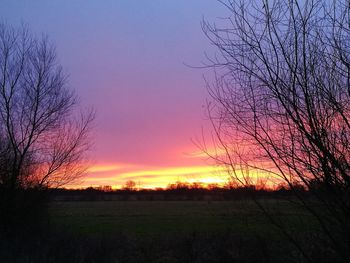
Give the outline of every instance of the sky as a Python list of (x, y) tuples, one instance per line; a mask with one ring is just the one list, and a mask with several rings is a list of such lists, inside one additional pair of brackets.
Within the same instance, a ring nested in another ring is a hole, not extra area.
[(129, 180), (134, 180), (141, 187), (163, 187), (178, 180), (191, 182), (198, 181), (206, 183), (221, 183), (227, 180), (225, 176), (208, 162), (193, 141), (201, 138), (202, 130), (209, 130), (210, 126), (205, 114), (205, 104), (208, 97), (203, 76), (208, 76), (208, 70), (195, 68), (207, 62), (205, 53), (214, 54), (215, 50), (209, 43), (201, 29), (202, 18), (214, 22), (227, 14), (227, 10), (215, 0), (80, 0), (0, 0), (0, 21), (15, 26), (26, 23), (35, 35), (47, 34), (50, 40), (55, 45), (59, 62), (69, 77), (68, 85), (76, 91), (84, 107), (94, 107), (97, 113), (93, 133), (94, 145), (90, 152), (91, 166), (83, 180), (69, 187), (82, 187), (104, 185), (119, 187)]

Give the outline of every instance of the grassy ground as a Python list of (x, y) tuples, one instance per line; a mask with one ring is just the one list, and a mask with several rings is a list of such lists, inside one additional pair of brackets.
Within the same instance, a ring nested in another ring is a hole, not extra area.
[[(123, 262), (199, 262), (305, 262), (298, 251), (281, 232), (262, 212), (252, 201), (244, 200), (242, 201), (223, 201), (217, 202), (195, 201), (142, 201), (52, 202), (49, 207), (50, 220), (49, 231), (40, 236), (14, 242), (5, 242), (0, 250), (0, 258), (7, 258), (7, 262), (63, 262), (68, 263), (79, 262), (83, 263), (102, 262), (110, 263)], [(313, 244), (312, 234), (317, 233), (316, 224), (307, 213), (292, 203), (287, 201), (270, 199), (261, 202), (271, 215), (305, 245)], [(316, 262), (322, 262), (323, 257), (319, 250), (315, 248)]]
[[(111, 201), (107, 202), (56, 202), (51, 205), (52, 224), (57, 227), (63, 227), (67, 230), (77, 233), (90, 236), (109, 235), (120, 233), (135, 237), (173, 235), (187, 235), (194, 232), (207, 234), (231, 232), (248, 236), (268, 236), (272, 238), (279, 238), (279, 232), (273, 224), (265, 217), (260, 209), (251, 201), (212, 202), (190, 201), (135, 201), (125, 202)], [(303, 212), (289, 202), (268, 200), (262, 203), (270, 212), (274, 213), (281, 222), (286, 223), (290, 222), (301, 231), (306, 231), (311, 227), (310, 221)]]

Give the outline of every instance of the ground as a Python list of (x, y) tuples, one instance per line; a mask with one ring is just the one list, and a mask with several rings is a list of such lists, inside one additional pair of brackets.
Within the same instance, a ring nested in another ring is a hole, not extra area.
[[(273, 235), (276, 229), (257, 206), (251, 201), (246, 201), (232, 201), (228, 202), (222, 201), (216, 202), (194, 201), (120, 201), (92, 202), (55, 202), (51, 204), (52, 223), (57, 226), (63, 226), (67, 229), (83, 234), (90, 235), (121, 233), (133, 236), (158, 236), (166, 233), (187, 234), (192, 232), (213, 233), (231, 231), (253, 235)], [(305, 213), (299, 212), (297, 207), (287, 201), (268, 200), (262, 202), (269, 210), (276, 214), (278, 213), (278, 218), (284, 222), (293, 220), (294, 223), (298, 225), (299, 229), (305, 227), (306, 231), (309, 224), (305, 222)]]
[(87, 201), (50, 202), (46, 224), (42, 220), (36, 229), (32, 229), (34, 225), (25, 224), (25, 232), (17, 231), (8, 239), (0, 239), (0, 262), (53, 263), (87, 263), (100, 262), (112, 263), (121, 262), (125, 263), (160, 262), (198, 263), (207, 262), (307, 262), (287, 235), (281, 229), (286, 230), (308, 254), (316, 262), (329, 262), (333, 252), (325, 249), (328, 244), (318, 243), (321, 232), (312, 216), (296, 204), (295, 200), (271, 199), (272, 198), (259, 201), (276, 222), (271, 222), (264, 212), (252, 200), (226, 201)]
[[(109, 253), (114, 250), (119, 249), (113, 257), (121, 258), (119, 262), (191, 262), (230, 262), (234, 261), (259, 262), (291, 262), (300, 261), (300, 254), (277, 226), (270, 221), (253, 201), (245, 200), (238, 201), (220, 201), (216, 202), (198, 201), (133, 201), (53, 202), (50, 206), (51, 226), (61, 233), (68, 233), (77, 240), (91, 240), (81, 246), (86, 249), (96, 246), (96, 242), (102, 246), (103, 253)], [(278, 223), (288, 227), (288, 231), (307, 243), (307, 239), (316, 231), (315, 224), (308, 214), (292, 202), (282, 200), (270, 199), (260, 201)]]

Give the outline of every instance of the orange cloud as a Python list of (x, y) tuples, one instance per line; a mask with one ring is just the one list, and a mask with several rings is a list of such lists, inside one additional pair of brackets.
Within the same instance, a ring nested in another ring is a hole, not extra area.
[(89, 168), (88, 171), (90, 173), (104, 172), (115, 171), (124, 168), (125, 166), (117, 164), (115, 165), (96, 165)]
[[(123, 186), (127, 180), (134, 180), (141, 188), (148, 188), (165, 187), (169, 184), (178, 181), (193, 183), (194, 182), (199, 182), (206, 184), (216, 183), (222, 185), (226, 183), (229, 177), (226, 168), (208, 165), (163, 167), (159, 166), (158, 167), (140, 166), (129, 164), (120, 164), (107, 164), (92, 166), (89, 170), (87, 175), (82, 182), (73, 184), (68, 186), (70, 188), (77, 188), (93, 186), (110, 185), (114, 188), (119, 188)], [(266, 178), (270, 175), (261, 172), (251, 170), (249, 174), (251, 180), (256, 182), (258, 178)], [(239, 178), (244, 178), (244, 172), (238, 170), (236, 174)]]
[(208, 166), (190, 166), (168, 167), (142, 167), (133, 165), (113, 164), (109, 164), (107, 165), (97, 165), (90, 168), (87, 175), (82, 182), (68, 186), (69, 188), (94, 186), (105, 185), (111, 185), (115, 188), (119, 188), (128, 180), (133, 180), (138, 183), (142, 187), (148, 188), (161, 187), (165, 187), (170, 183), (177, 181), (195, 182), (201, 182), (205, 183), (209, 182), (222, 183), (227, 180), (227, 176), (225, 176), (224, 169), (220, 167)]

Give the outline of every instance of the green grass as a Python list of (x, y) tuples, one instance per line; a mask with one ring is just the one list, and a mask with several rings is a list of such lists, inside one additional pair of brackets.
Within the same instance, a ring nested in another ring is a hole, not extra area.
[[(241, 201), (225, 201), (215, 202), (193, 201), (100, 201), (54, 202), (50, 203), (50, 225), (37, 235), (24, 236), (23, 240), (14, 238), (11, 242), (0, 239), (0, 258), (8, 258), (15, 262), (59, 262), (71, 263), (80, 262), (84, 263), (101, 262), (113, 263), (118, 262), (134, 263), (145, 262), (247, 262), (305, 262), (301, 257), (300, 252), (262, 212), (252, 201), (245, 200)], [(302, 209), (290, 202), (276, 199), (261, 200), (264, 206), (275, 219), (284, 224), (285, 228), (294, 233), (300, 243), (318, 263), (330, 257), (335, 258), (333, 251), (323, 251), (324, 245), (314, 234), (318, 234), (314, 220)]]
[[(246, 236), (268, 236), (273, 239), (278, 239), (280, 235), (275, 226), (265, 217), (260, 209), (251, 201), (214, 202), (188, 201), (108, 201), (106, 202), (53, 202), (50, 207), (52, 225), (79, 234), (91, 236), (111, 235), (118, 233), (136, 237), (148, 236), (187, 235), (195, 232), (205, 234), (232, 232)], [(279, 201), (264, 201), (264, 204), (280, 222), (291, 224), (300, 231), (307, 231), (311, 225), (306, 214), (290, 203)]]

